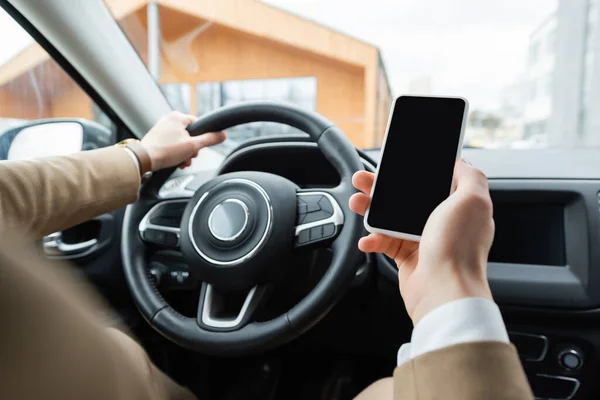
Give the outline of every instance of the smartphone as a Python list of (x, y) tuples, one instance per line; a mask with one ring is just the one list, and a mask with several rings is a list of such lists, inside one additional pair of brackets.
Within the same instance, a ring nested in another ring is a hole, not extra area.
[(427, 220), (436, 207), (450, 195), (453, 183), (453, 172), (455, 163), (461, 152), (468, 110), (468, 101), (462, 97), (405, 96), (397, 97), (392, 106), (382, 147), (379, 163), (371, 193), (371, 202), (364, 219), (365, 228), (370, 232), (378, 232), (393, 237), (415, 241), (419, 241)]

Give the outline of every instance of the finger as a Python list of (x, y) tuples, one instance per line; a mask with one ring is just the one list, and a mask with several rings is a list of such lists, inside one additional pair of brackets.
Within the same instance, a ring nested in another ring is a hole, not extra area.
[(471, 166), (470, 164), (463, 159), (459, 159), (456, 164), (454, 171), (454, 184), (456, 187), (455, 191), (468, 191), (480, 193), (489, 193), (489, 188), (487, 179), (484, 173), (480, 170)]
[(358, 171), (353, 175), (352, 179), (352, 183), (354, 187), (358, 190), (364, 192), (362, 193), (370, 194), (373, 184), (375, 175), (367, 171)]
[(192, 141), (194, 144), (196, 152), (203, 148), (221, 143), (225, 140), (226, 136), (223, 132), (212, 132), (204, 134), (192, 138)]
[(364, 216), (369, 206), (370, 202), (370, 197), (363, 193), (356, 193), (352, 195), (349, 201), (349, 208), (354, 212), (362, 216)]
[(197, 117), (189, 114), (185, 114), (181, 112), (177, 111), (172, 111), (172, 112), (166, 115), (165, 117), (174, 119), (175, 121), (179, 122), (186, 127), (193, 122), (194, 122), (199, 118)]
[(452, 186), (451, 189), (451, 195), (455, 192), (457, 188), (458, 182), (457, 170), (458, 164), (462, 159), (456, 162), (455, 165), (453, 172)]
[(401, 263), (407, 260), (411, 257), (416, 253), (418, 254), (419, 242), (415, 242), (406, 240), (402, 240), (400, 245), (396, 249), (396, 254), (390, 257)]
[(359, 249), (364, 252), (371, 253), (383, 253), (389, 257), (393, 258), (397, 255), (400, 245), (403, 242), (401, 241), (382, 234), (376, 233), (372, 233), (367, 236), (360, 239), (358, 245)]
[(189, 114), (185, 114), (179, 111), (173, 111), (168, 114), (164, 117), (173, 119), (177, 121), (184, 121), (188, 115)]
[(190, 159), (187, 160), (181, 163), (179, 167), (182, 169), (183, 169), (192, 165), (192, 160)]
[(191, 115), (187, 114), (183, 114), (182, 121), (182, 122), (186, 127), (197, 120), (198, 118), (198, 117)]
[(469, 165), (467, 166), (472, 166), (472, 164), (465, 158), (463, 157), (456, 161), (453, 173), (453, 181), (451, 190), (451, 194), (455, 192), (457, 188), (458, 184), (458, 168), (461, 168), (462, 163)]

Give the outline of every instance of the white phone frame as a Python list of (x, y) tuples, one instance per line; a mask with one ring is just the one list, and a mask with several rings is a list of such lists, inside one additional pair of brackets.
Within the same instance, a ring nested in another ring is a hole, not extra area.
[[(382, 159), (384, 154), (391, 121), (395, 108), (397, 99), (403, 97), (443, 98), (446, 99), (459, 99), (464, 101), (465, 106), (461, 129), (456, 155), (456, 159), (458, 160), (461, 154), (465, 132), (469, 107), (469, 103), (466, 98), (459, 96), (438, 96), (434, 95), (430, 96), (418, 95), (401, 95), (394, 99), (391, 108), (386, 129), (386, 132), (383, 140), (378, 162), (378, 166), (375, 174), (375, 178), (371, 189), (370, 196), (371, 200), (373, 198), (381, 164)], [(363, 219), (366, 230), (372, 233), (380, 233), (392, 237), (400, 239), (404, 239), (412, 241), (419, 242), (422, 236), (406, 233), (393, 231), (379, 228), (369, 225), (368, 220), (370, 205)], [(454, 180), (451, 186), (450, 195), (454, 186)]]

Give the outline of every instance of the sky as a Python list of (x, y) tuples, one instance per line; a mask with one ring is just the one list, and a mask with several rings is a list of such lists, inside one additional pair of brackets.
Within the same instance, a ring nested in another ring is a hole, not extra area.
[[(408, 92), (410, 82), (424, 78), (431, 80), (432, 94), (464, 95), (470, 102), (472, 108), (492, 110), (499, 108), (502, 89), (511, 84), (525, 68), (530, 33), (556, 9), (557, 0), (303, 0), (263, 0), (268, 3), (308, 18), (380, 47), (394, 96)], [(32, 41), (10, 17), (0, 10), (0, 37), (11, 39), (0, 41), (0, 65), (12, 57)]]
[(500, 92), (523, 72), (526, 64), (530, 33), (553, 13), (557, 6), (557, 0), (339, 0), (264, 0), (268, 3), (316, 21), (379, 47), (388, 73), (393, 93), (397, 95), (408, 92), (410, 82), (424, 77), (431, 79), (432, 94), (462, 95), (470, 101), (472, 109), (496, 110), (500, 104)]

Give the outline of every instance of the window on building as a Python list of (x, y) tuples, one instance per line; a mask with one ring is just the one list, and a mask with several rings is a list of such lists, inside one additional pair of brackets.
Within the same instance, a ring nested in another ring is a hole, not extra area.
[(555, 48), (556, 44), (556, 32), (557, 31), (553, 30), (548, 34), (546, 42), (546, 52), (550, 55), (555, 54), (556, 50)]
[(536, 80), (532, 80), (529, 84), (529, 91), (528, 89), (529, 99), (532, 100), (533, 100), (537, 98), (537, 82)]
[(542, 135), (547, 134), (546, 129), (547, 119), (543, 119), (526, 124), (524, 128), (524, 132), (523, 139), (529, 139), (536, 135)]
[(544, 90), (543, 92), (545, 96), (552, 96), (553, 90), (553, 75), (552, 73), (548, 73), (545, 78), (544, 83)]
[(582, 106), (580, 112), (580, 121), (578, 133), (583, 136), (587, 129), (588, 123), (587, 119), (590, 103), (592, 81), (594, 73), (595, 55), (595, 39), (597, 32), (598, 4), (598, 0), (588, 0), (588, 8), (586, 32), (586, 36), (584, 44), (584, 55), (582, 89)]
[[(297, 78), (262, 79), (258, 80), (241, 80), (222, 82), (208, 82), (196, 84), (197, 108), (197, 114), (201, 115), (220, 107), (247, 101), (264, 100), (288, 102), (305, 109), (312, 111), (316, 110), (316, 100), (317, 82), (315, 77), (301, 77)], [(259, 137), (286, 134), (304, 134), (300, 131), (287, 125), (264, 122), (257, 122), (232, 128), (227, 131), (228, 141), (218, 149), (223, 152), (227, 152), (240, 142)]]
[(262, 79), (258, 80), (241, 80), (222, 82), (215, 82), (199, 83), (196, 87), (198, 102), (198, 113), (202, 114), (220, 106), (238, 103), (243, 101), (262, 100), (285, 101), (309, 110), (314, 110), (316, 107), (316, 78), (312, 77), (301, 77), (298, 78)]
[(539, 58), (540, 46), (539, 40), (531, 44), (529, 55), (529, 63), (533, 65), (534, 64), (536, 64)]
[(593, 43), (594, 38), (596, 29), (597, 21), (598, 8), (597, 1), (591, 0), (588, 5), (586, 33), (586, 45)]
[(598, 6), (598, 0), (588, 0), (588, 14), (587, 12), (588, 19), (588, 23), (592, 23), (593, 24), (597, 20)]
[(187, 114), (191, 113), (190, 106), (190, 100), (191, 86), (186, 83), (170, 83), (160, 85), (161, 89), (167, 100), (173, 109), (181, 112)]

